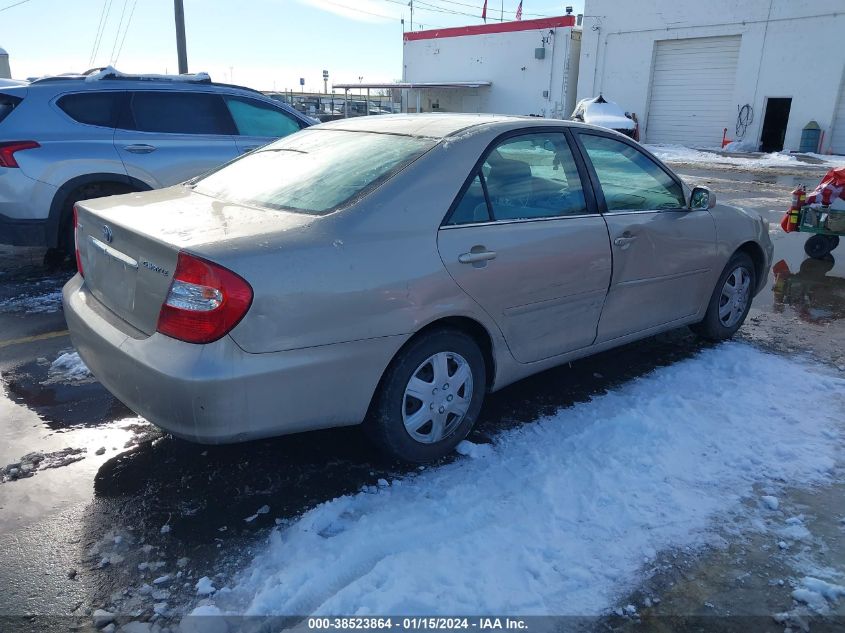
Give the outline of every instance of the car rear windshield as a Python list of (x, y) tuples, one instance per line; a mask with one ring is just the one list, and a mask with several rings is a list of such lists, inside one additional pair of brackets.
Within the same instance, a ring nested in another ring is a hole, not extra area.
[(292, 135), (245, 156), (197, 181), (196, 188), (198, 192), (228, 201), (275, 209), (321, 215), (334, 211), (375, 188), (436, 144), (434, 139), (387, 134), (310, 129)]
[(2, 122), (21, 101), (21, 98), (6, 94), (0, 93), (0, 122)]

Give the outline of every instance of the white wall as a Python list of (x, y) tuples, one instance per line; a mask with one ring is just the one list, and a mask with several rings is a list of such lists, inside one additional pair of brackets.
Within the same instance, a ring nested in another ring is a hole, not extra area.
[[(636, 112), (642, 126), (648, 121), (647, 109), (655, 42), (659, 40), (728, 35), (742, 35), (733, 100), (736, 105), (752, 104), (755, 118), (742, 139), (756, 146), (759, 142), (767, 97), (792, 97), (792, 102), (784, 149), (798, 149), (802, 127), (811, 120), (816, 120), (829, 138), (845, 60), (845, 3), (841, 0), (653, 0), (647, 3), (623, 0), (586, 0), (577, 99), (602, 93), (628, 111)], [(728, 127), (728, 137), (733, 139), (736, 119), (735, 113), (714, 131), (714, 145), (718, 145), (724, 127)], [(648, 129), (643, 129), (640, 137), (648, 143)]]
[[(439, 111), (474, 111), (490, 113), (549, 116), (559, 118), (569, 115), (566, 108), (574, 103), (575, 81), (571, 76), (567, 82), (567, 74), (572, 68), (566, 64), (573, 45), (571, 26), (511, 32), (479, 34), (404, 41), (404, 82), (456, 81), (491, 81), (490, 87), (467, 90), (445, 89), (434, 91), (425, 89), (421, 94), (422, 111), (431, 111), (432, 102), (439, 102)], [(549, 30), (555, 31), (546, 47), (546, 59), (535, 59), (535, 49), (543, 46), (541, 39), (549, 36)], [(408, 106), (413, 110), (416, 104), (416, 91), (410, 91)], [(564, 93), (567, 83), (570, 87), (570, 95)], [(542, 95), (548, 90), (548, 98)]]

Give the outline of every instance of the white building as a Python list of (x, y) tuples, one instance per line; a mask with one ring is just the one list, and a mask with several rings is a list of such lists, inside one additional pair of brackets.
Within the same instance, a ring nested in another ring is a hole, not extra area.
[(404, 34), (403, 65), (404, 110), (412, 112), (479, 112), (543, 116), (561, 118), (568, 116), (574, 108), (580, 46), (580, 31), (575, 28), (575, 15), (557, 17), (408, 32)]
[(845, 1), (837, 0), (653, 0), (646, 3), (626, 0), (586, 0), (577, 95), (579, 99), (600, 94), (639, 116), (641, 139), (649, 143), (674, 143), (703, 147), (720, 146), (725, 128), (729, 139), (741, 140), (755, 150), (798, 150), (803, 127), (814, 119), (824, 134), (820, 149), (845, 154)]

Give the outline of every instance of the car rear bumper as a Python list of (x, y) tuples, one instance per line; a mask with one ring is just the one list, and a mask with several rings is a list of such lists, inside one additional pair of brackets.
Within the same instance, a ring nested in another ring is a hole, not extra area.
[(47, 232), (48, 224), (46, 220), (23, 220), (9, 217), (0, 213), (0, 243), (15, 246), (42, 246), (47, 244)]
[(406, 337), (387, 337), (281, 352), (254, 354), (245, 352), (228, 336), (208, 345), (187, 344), (158, 333), (148, 336), (136, 331), (107, 310), (86, 289), (79, 274), (63, 287), (65, 315), (74, 345), (93, 374), (113, 394), (135, 412), (174, 435), (202, 443), (228, 443), (315, 429), (357, 424), (363, 420), (381, 374)]
[(51, 231), (55, 234), (55, 229), (50, 220), (50, 208), (57, 188), (26, 176), (20, 168), (0, 168), (0, 243), (18, 246), (47, 246), (54, 245), (55, 239), (51, 239)]

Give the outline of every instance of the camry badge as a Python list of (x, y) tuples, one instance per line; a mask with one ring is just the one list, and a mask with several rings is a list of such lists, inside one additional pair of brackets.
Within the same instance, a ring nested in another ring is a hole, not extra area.
[(113, 233), (111, 229), (108, 225), (102, 225), (102, 232), (104, 239), (107, 243), (111, 243), (113, 239)]
[(169, 270), (155, 264), (146, 260), (145, 260), (140, 263), (147, 269), (165, 276), (169, 276)]

